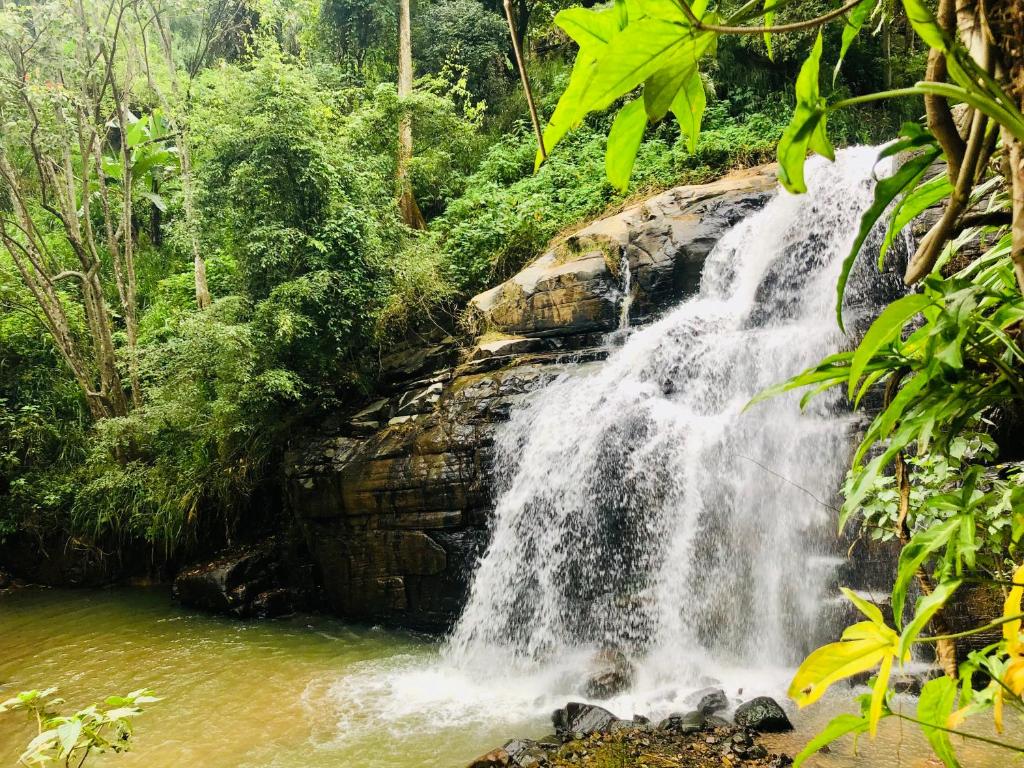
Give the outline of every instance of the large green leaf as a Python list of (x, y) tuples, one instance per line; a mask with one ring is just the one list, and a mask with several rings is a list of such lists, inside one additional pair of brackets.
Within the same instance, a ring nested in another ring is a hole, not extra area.
[(806, 192), (806, 183), (804, 177), (804, 167), (809, 147), (830, 158), (833, 154), (825, 129), (827, 109), (819, 91), (819, 74), (823, 43), (820, 31), (810, 53), (802, 65), (796, 84), (796, 95), (797, 103), (793, 117), (784, 132), (778, 146), (779, 176), (780, 183), (790, 192), (801, 193)]
[(841, 50), (833, 72), (833, 84), (837, 78), (843, 61), (850, 47), (877, 4), (878, 0), (862, 0), (853, 10), (846, 15), (842, 38)]
[(907, 591), (911, 582), (918, 571), (931, 554), (944, 547), (958, 531), (961, 523), (960, 518), (953, 518), (916, 533), (901, 551), (898, 562), (897, 577), (893, 587), (891, 604), (897, 626), (902, 626), (902, 617)]
[(917, 34), (929, 47), (945, 51), (947, 47), (945, 37), (930, 9), (923, 0), (902, 0), (909, 21)]
[(852, 398), (858, 383), (872, 358), (880, 348), (899, 338), (903, 327), (907, 321), (919, 313), (933, 301), (927, 294), (910, 294), (890, 304), (872, 324), (854, 353), (849, 370), (848, 387), (848, 394)]
[(954, 680), (945, 675), (931, 680), (923, 686), (917, 708), (917, 719), (922, 723), (921, 727), (933, 750), (947, 768), (960, 768), (948, 732), (939, 728), (944, 728), (955, 703), (957, 687)]
[(672, 64), (656, 72), (645, 82), (643, 92), (643, 101), (648, 118), (653, 122), (661, 120), (673, 105), (676, 98), (685, 85), (696, 73), (696, 63), (689, 66), (678, 67)]
[[(578, 125), (583, 115), (580, 108), (582, 96), (593, 73), (597, 60), (592, 56), (585, 54), (581, 51), (576, 58), (567, 87), (560, 98), (552, 115), (543, 133), (543, 140), (546, 151), (550, 153), (569, 131)], [(543, 155), (538, 148), (535, 164), (535, 170), (539, 168), (544, 159)]]
[(647, 122), (643, 99), (635, 99), (621, 109), (614, 120), (608, 139), (606, 155), (606, 172), (610, 183), (622, 192), (627, 189), (636, 154), (639, 148)]
[(628, 25), (625, 29), (614, 35), (599, 57), (580, 100), (580, 110), (583, 114), (605, 109), (618, 99), (629, 93), (656, 72), (668, 66), (686, 67), (695, 66), (697, 60), (713, 41), (713, 33), (696, 33), (685, 25), (656, 18), (644, 18)]
[(687, 137), (687, 147), (689, 152), (695, 152), (700, 133), (702, 119), (706, 106), (706, 96), (702, 79), (699, 72), (694, 70), (678, 92), (671, 106), (671, 110), (680, 124), (681, 130)]
[(788, 694), (801, 708), (818, 701), (831, 685), (840, 680), (854, 676), (873, 669), (894, 654), (899, 637), (891, 629), (866, 620), (853, 625), (845, 630), (840, 641), (826, 645), (812, 652), (802, 663), (791, 682)]
[(555, 17), (554, 22), (579, 45), (581, 51), (596, 52), (601, 50), (619, 30), (618, 14), (611, 8), (595, 10), (578, 7), (561, 10)]
[(884, 241), (881, 247), (879, 258), (879, 265), (884, 264), (884, 259), (896, 236), (923, 211), (947, 197), (952, 191), (952, 186), (947, 173), (940, 173), (925, 183), (918, 185), (916, 189), (906, 195), (894, 211), (889, 223)]
[(904, 163), (892, 176), (879, 180), (875, 187), (873, 203), (862, 216), (858, 232), (850, 251), (843, 262), (837, 288), (836, 315), (840, 328), (845, 330), (842, 314), (842, 305), (849, 276), (864, 243), (875, 224), (895, 198), (904, 190), (917, 182), (940, 153), (940, 149), (934, 144), (928, 144), (925, 151)]
[(961, 580), (950, 580), (939, 583), (930, 595), (923, 596), (918, 600), (913, 617), (901, 634), (897, 655), (902, 656), (909, 652), (912, 645), (931, 619), (945, 604), (961, 584)]
[(831, 720), (824, 730), (812, 739), (807, 745), (794, 759), (793, 768), (799, 768), (810, 757), (818, 752), (823, 748), (840, 738), (849, 734), (861, 734), (867, 731), (870, 725), (867, 718), (849, 714), (838, 716)]

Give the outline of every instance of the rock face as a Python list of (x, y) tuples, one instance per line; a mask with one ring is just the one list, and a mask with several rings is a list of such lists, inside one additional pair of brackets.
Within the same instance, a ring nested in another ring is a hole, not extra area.
[(592, 224), (554, 244), (552, 248), (510, 280), (470, 300), (465, 324), (475, 338), (471, 343), (450, 338), (415, 341), (385, 362), (384, 388), (378, 398), (338, 417), (315, 434), (297, 439), (285, 460), (288, 504), (303, 528), (333, 610), (346, 618), (445, 631), (462, 608), (474, 563), (486, 544), (492, 493), (489, 477), (494, 431), (518, 401), (570, 366), (577, 369), (608, 354), (603, 339), (624, 321), (643, 322), (697, 291), (701, 266), (715, 243), (731, 226), (764, 204), (776, 186), (770, 167), (733, 174), (713, 184), (678, 187)]

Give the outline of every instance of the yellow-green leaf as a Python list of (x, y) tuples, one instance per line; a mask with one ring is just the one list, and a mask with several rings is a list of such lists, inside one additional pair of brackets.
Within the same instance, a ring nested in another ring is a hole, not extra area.
[(637, 152), (639, 148), (647, 122), (643, 99), (635, 99), (621, 109), (614, 120), (608, 139), (606, 155), (606, 172), (610, 183), (621, 191), (628, 189), (629, 180)]
[(865, 621), (848, 627), (840, 642), (829, 644), (814, 651), (803, 662), (792, 680), (788, 694), (801, 707), (805, 707), (820, 699), (831, 685), (838, 681), (873, 669), (887, 657), (891, 657), (895, 653), (898, 637), (892, 630), (869, 621)]
[(702, 79), (698, 71), (694, 70), (683, 84), (670, 107), (680, 125), (682, 131), (687, 137), (687, 147), (689, 152), (695, 152), (700, 133), (702, 119), (706, 106), (706, 96)]

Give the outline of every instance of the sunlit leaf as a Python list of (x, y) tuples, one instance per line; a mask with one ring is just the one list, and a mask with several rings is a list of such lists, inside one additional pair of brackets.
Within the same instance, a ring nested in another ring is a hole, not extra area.
[(923, 686), (918, 702), (917, 711), (917, 719), (922, 723), (921, 727), (933, 750), (947, 768), (960, 768), (950, 740), (950, 734), (940, 728), (945, 727), (955, 703), (957, 687), (954, 679), (943, 676), (931, 680)]
[(687, 136), (687, 147), (689, 152), (695, 152), (700, 133), (702, 119), (706, 106), (706, 96), (702, 79), (699, 72), (694, 70), (683, 84), (671, 106), (671, 110), (680, 124), (681, 131)]
[(801, 68), (796, 84), (796, 94), (797, 104), (793, 116), (778, 145), (779, 181), (789, 192), (802, 193), (807, 191), (804, 170), (808, 149), (813, 147), (820, 153), (830, 157), (831, 149), (825, 131), (826, 109), (824, 100), (820, 97), (819, 84), (819, 73), (823, 42), (820, 31), (811, 51)]
[(799, 768), (810, 757), (818, 752), (824, 747), (846, 735), (865, 733), (869, 727), (868, 720), (864, 717), (848, 714), (838, 716), (831, 720), (824, 730), (812, 739), (807, 745), (794, 759), (793, 768)]
[(627, 189), (636, 154), (640, 146), (647, 123), (647, 116), (642, 99), (635, 99), (621, 109), (614, 120), (608, 139), (606, 155), (606, 172), (610, 183), (622, 192)]
[(944, 547), (957, 532), (960, 525), (960, 518), (952, 518), (915, 534), (901, 551), (898, 562), (897, 575), (892, 594), (893, 613), (897, 626), (902, 626), (902, 616), (907, 590), (917, 572), (932, 553)]

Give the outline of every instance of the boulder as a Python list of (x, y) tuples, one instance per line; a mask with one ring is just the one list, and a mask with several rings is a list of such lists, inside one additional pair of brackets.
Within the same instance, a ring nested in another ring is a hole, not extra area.
[(706, 724), (706, 719), (704, 714), (699, 711), (693, 711), (686, 713), (673, 713), (658, 723), (655, 730), (662, 731), (668, 731), (676, 733), (685, 734), (695, 733), (704, 729)]
[(173, 594), (184, 606), (212, 612), (233, 615), (241, 618), (277, 616), (291, 611), (289, 592), (280, 586), (279, 557), (275, 543), (270, 541), (256, 545), (234, 549), (223, 553), (216, 559), (191, 566), (181, 571), (174, 581)]
[(621, 722), (617, 717), (607, 710), (595, 705), (574, 702), (570, 702), (566, 706), (555, 711), (552, 715), (552, 721), (557, 734), (561, 735), (570, 734), (587, 734), (605, 732), (616, 722)]
[(537, 768), (547, 764), (547, 754), (545, 750), (538, 742), (527, 739), (517, 739), (509, 742), (503, 748), (510, 758), (511, 764), (520, 768)]
[(781, 732), (793, 730), (793, 726), (782, 707), (774, 700), (768, 697), (758, 697), (740, 705), (736, 710), (734, 718), (737, 725), (759, 732)]
[(685, 698), (687, 702), (695, 705), (696, 710), (705, 715), (710, 715), (728, 708), (729, 704), (728, 699), (723, 689), (710, 687), (697, 691)]
[(633, 676), (633, 666), (624, 654), (617, 650), (605, 650), (598, 652), (592, 661), (593, 670), (585, 682), (584, 691), (588, 697), (603, 699), (609, 698), (625, 690), (632, 684)]
[(468, 768), (507, 768), (512, 765), (511, 756), (503, 749), (499, 748), (485, 754), (477, 758), (470, 763)]

